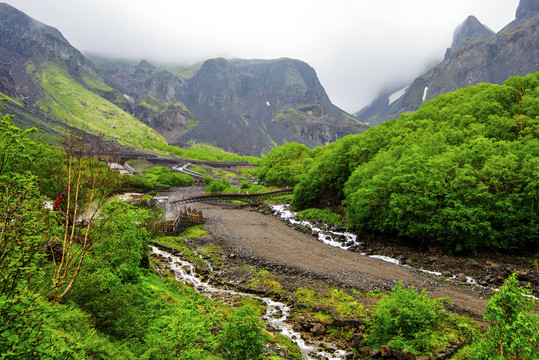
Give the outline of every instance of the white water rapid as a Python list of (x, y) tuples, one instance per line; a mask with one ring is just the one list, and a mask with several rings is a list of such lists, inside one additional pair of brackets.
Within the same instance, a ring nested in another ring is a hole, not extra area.
[[(297, 213), (290, 210), (290, 204), (279, 204), (270, 206), (275, 215), (290, 222), (292, 224), (296, 224), (310, 228), (314, 232), (318, 233), (318, 239), (326, 244), (348, 250), (352, 247), (361, 245), (361, 243), (357, 241), (357, 237), (355, 234), (347, 232), (342, 233), (330, 231), (324, 231), (305, 220), (300, 221), (295, 219)], [(377, 259), (405, 267), (410, 267), (409, 265), (403, 264), (397, 259), (381, 255), (369, 255), (369, 257)], [(499, 291), (497, 289), (480, 285), (473, 277), (466, 276), (466, 284), (494, 291)], [(415, 270), (435, 276), (441, 277), (443, 275), (439, 272), (426, 270), (418, 268), (414, 268)], [(539, 298), (532, 295), (523, 295), (524, 296), (539, 301)], [(453, 274), (452, 279), (456, 280), (457, 276)], [(361, 255), (368, 256), (364, 253), (361, 253)], [(338, 240), (340, 237), (341, 241)]]
[(170, 265), (170, 269), (174, 272), (176, 279), (191, 286), (198, 292), (202, 294), (212, 293), (227, 294), (238, 296), (251, 297), (263, 302), (266, 306), (266, 312), (262, 319), (269, 325), (274, 328), (279, 330), (281, 334), (290, 339), (299, 346), (304, 359), (312, 359), (315, 354), (317, 359), (321, 358), (331, 360), (341, 360), (345, 359), (346, 352), (342, 350), (336, 350), (332, 355), (326, 352), (318, 349), (318, 344), (307, 343), (301, 336), (301, 334), (293, 330), (292, 326), (286, 322), (290, 312), (290, 307), (283, 303), (275, 301), (271, 299), (237, 291), (218, 288), (213, 286), (206, 281), (203, 281), (197, 273), (195, 267), (190, 263), (178, 257), (161, 250), (154, 246), (151, 246), (151, 252), (163, 258), (168, 259)]

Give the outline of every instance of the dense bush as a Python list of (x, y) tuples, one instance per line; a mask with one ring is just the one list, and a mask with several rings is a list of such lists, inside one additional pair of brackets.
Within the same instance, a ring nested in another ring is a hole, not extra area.
[(205, 192), (208, 193), (215, 193), (224, 192), (228, 189), (230, 189), (230, 184), (226, 178), (224, 178), (220, 180), (211, 181), (207, 186)]
[(483, 359), (539, 359), (539, 315), (533, 313), (533, 300), (522, 295), (531, 295), (529, 288), (520, 287), (518, 283), (517, 274), (512, 274), (505, 282), (498, 292), (492, 296), (487, 305), (486, 311), (483, 315), (485, 321), (489, 322), (487, 337), (479, 342), (474, 346), (478, 358)]
[(263, 159), (262, 163), (256, 170), (258, 177), (263, 181), (270, 185), (281, 187), (288, 186), (294, 186), (298, 181), (298, 175), (305, 173), (305, 167), (310, 157), (310, 151), (305, 145), (293, 142), (294, 143), (287, 143), (279, 147), (275, 148)]
[[(459, 252), (485, 249), (494, 251), (535, 252), (539, 249), (539, 223), (538, 219), (539, 181), (539, 73), (507, 79), (504, 85), (482, 84), (461, 89), (453, 93), (442, 95), (426, 103), (417, 111), (383, 123), (361, 134), (349, 136), (310, 153), (312, 157), (303, 160), (304, 169), (294, 173), (294, 177), (298, 182), (294, 190), (294, 205), (296, 209), (333, 206), (343, 204), (352, 226), (359, 230), (376, 232), (390, 236), (399, 236), (419, 245), (439, 246), (450, 252)], [(276, 168), (266, 159), (261, 167), (261, 175), (282, 174), (296, 154), (295, 150), (284, 147), (274, 149)]]
[(262, 330), (265, 326), (258, 319), (259, 314), (249, 306), (243, 306), (235, 311), (228, 321), (223, 325), (222, 338), (223, 346), (227, 352), (229, 358), (242, 360), (259, 358), (262, 353), (263, 346), (267, 339)]
[(444, 304), (444, 299), (431, 300), (425, 290), (419, 296), (414, 289), (403, 289), (401, 282), (393, 288), (390, 294), (384, 297), (377, 308), (372, 322), (369, 327), (369, 334), (368, 339), (371, 344), (377, 346), (388, 344), (391, 349), (402, 350), (406, 348), (417, 354), (425, 353), (432, 349), (439, 340), (433, 337), (439, 329), (445, 317)]

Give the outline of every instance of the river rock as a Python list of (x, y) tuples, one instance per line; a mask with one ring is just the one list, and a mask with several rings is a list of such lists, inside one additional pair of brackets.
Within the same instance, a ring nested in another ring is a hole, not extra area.
[(387, 345), (382, 345), (381, 350), (381, 354), (382, 358), (387, 359), (392, 357), (392, 352), (389, 346)]
[(416, 358), (414, 354), (409, 350), (408, 349), (404, 349), (403, 352), (403, 360), (415, 360)]
[(354, 334), (351, 338), (351, 347), (353, 348), (357, 348), (361, 343), (363, 341), (364, 335), (360, 333), (356, 333), (358, 334)]
[(319, 323), (315, 323), (313, 327), (311, 328), (310, 332), (316, 336), (320, 336), (323, 335), (326, 331), (325, 327), (321, 324)]
[(465, 274), (463, 273), (459, 273), (456, 278), (458, 281), (462, 282), (466, 282), (467, 280), (467, 278)]

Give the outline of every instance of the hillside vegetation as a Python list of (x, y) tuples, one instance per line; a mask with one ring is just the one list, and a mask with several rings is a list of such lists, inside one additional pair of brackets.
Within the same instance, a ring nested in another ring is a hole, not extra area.
[(539, 72), (528, 76), (510, 78), (502, 85), (480, 84), (441, 96), (426, 103), (417, 111), (385, 123), (362, 134), (349, 136), (323, 147), (311, 150), (290, 144), (274, 149), (263, 162), (259, 170), (260, 177), (270, 183), (295, 185), (294, 204), (297, 209), (343, 205), (350, 224), (358, 230), (378, 233), (389, 237), (398, 236), (418, 245), (440, 247), (451, 252), (478, 250), (525, 252), (539, 250), (538, 202), (539, 194)]
[[(34, 129), (23, 131), (13, 125), (10, 115), (0, 117), (0, 257), (0, 359), (246, 359), (260, 356), (263, 344), (274, 341), (263, 330), (258, 311), (247, 305), (236, 309), (204, 298), (188, 286), (177, 282), (172, 273), (149, 259), (148, 240), (167, 242), (166, 238), (156, 236), (152, 228), (162, 215), (158, 212), (111, 199), (113, 194), (120, 191), (130, 175), (120, 175), (108, 168), (95, 150), (99, 146), (89, 146), (80, 138), (73, 136), (68, 138), (65, 152), (33, 138)], [(175, 238), (175, 245), (193, 259), (182, 239)], [(52, 211), (45, 205), (55, 199), (60, 211)], [(75, 158), (72, 153), (84, 154)]]
[[(44, 100), (37, 102), (42, 111), (48, 112), (70, 125), (97, 134), (105, 134), (115, 139), (121, 144), (139, 147), (148, 142), (152, 142), (166, 144), (165, 139), (158, 133), (115, 105), (88, 90), (75, 81), (62, 69), (51, 63), (46, 63), (38, 69), (34, 69), (30, 66), (28, 72), (34, 72), (40, 84), (47, 94)], [(89, 80), (85, 81), (93, 86), (105, 87), (104, 84)]]

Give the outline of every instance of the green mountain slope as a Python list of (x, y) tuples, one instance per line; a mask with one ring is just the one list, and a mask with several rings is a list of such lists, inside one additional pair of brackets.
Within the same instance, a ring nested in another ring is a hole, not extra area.
[[(42, 111), (64, 121), (69, 125), (95, 134), (104, 134), (108, 137), (116, 140), (121, 144), (142, 147), (149, 147), (154, 143), (166, 143), (165, 139), (155, 131), (112, 103), (93, 93), (69, 76), (67, 72), (54, 63), (42, 63), (39, 69), (33, 70), (29, 67), (34, 79), (45, 91), (44, 95), (36, 103)], [(93, 87), (110, 89), (103, 83), (99, 79), (84, 77), (85, 82)]]

